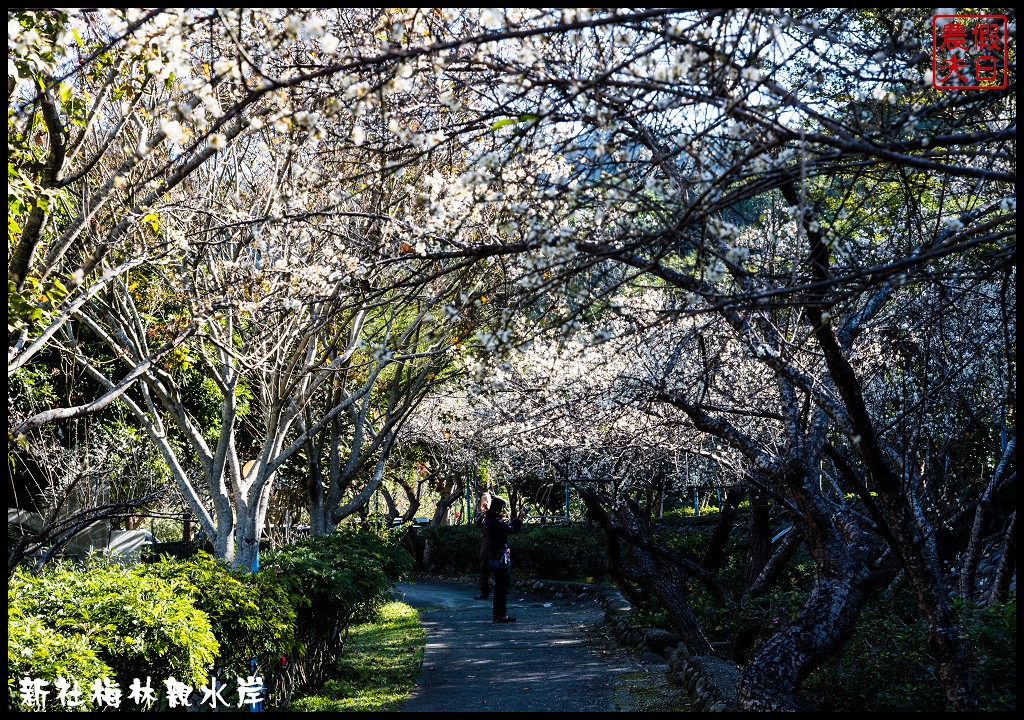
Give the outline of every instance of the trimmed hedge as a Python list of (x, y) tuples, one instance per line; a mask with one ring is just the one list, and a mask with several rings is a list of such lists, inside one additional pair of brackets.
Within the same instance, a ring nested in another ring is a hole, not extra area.
[(286, 659), (288, 689), (316, 687), (322, 683), (328, 669), (336, 663), (343, 650), (348, 628), (351, 623), (370, 619), (383, 603), (391, 599), (394, 582), (405, 576), (412, 567), (412, 559), (400, 544), (396, 533), (388, 531), (374, 532), (366, 530), (339, 529), (330, 535), (312, 537), (267, 554), (261, 565), (260, 574), (273, 574), (286, 589), (291, 603), (296, 610), (295, 647)]
[[(508, 537), (513, 559), (513, 573), (556, 580), (582, 580), (604, 576), (608, 573), (603, 533), (600, 529), (579, 524), (566, 526), (526, 523), (519, 532)], [(424, 553), (426, 567), (421, 569), (448, 574), (467, 574), (479, 572), (479, 559), (481, 531), (474, 526), (429, 526), (417, 530), (417, 540), (422, 546), (429, 543), (429, 552)]]

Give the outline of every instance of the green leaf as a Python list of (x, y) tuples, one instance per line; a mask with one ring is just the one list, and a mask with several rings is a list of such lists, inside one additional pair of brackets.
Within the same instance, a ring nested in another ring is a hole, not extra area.
[(517, 124), (523, 122), (534, 121), (539, 119), (538, 115), (530, 113), (525, 113), (516, 118), (507, 118), (494, 122), (491, 127), (492, 131), (507, 126)]

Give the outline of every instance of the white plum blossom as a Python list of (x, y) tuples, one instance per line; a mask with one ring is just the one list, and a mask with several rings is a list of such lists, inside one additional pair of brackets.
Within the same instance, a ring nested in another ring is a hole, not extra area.
[(706, 277), (709, 282), (714, 283), (720, 282), (725, 278), (726, 272), (726, 267), (717, 257), (707, 268), (706, 273)]
[(740, 265), (746, 262), (749, 256), (749, 249), (745, 247), (734, 246), (729, 249), (726, 254), (726, 260), (733, 264)]
[(459, 309), (451, 305), (444, 305), (442, 308), (442, 314), (446, 322), (447, 321), (451, 321), (459, 317), (460, 313)]
[(382, 364), (390, 362), (394, 356), (393, 351), (388, 348), (384, 343), (375, 343), (368, 346), (367, 354), (373, 359)]
[(890, 91), (886, 90), (884, 86), (877, 84), (872, 92), (872, 97), (879, 102), (891, 103), (895, 101), (895, 95)]
[(304, 111), (299, 111), (294, 114), (293, 119), (296, 124), (308, 128), (315, 128), (321, 121), (321, 117), (319, 113), (314, 111), (310, 112)]
[(319, 39), (319, 45), (324, 52), (328, 54), (333, 54), (340, 44), (340, 40), (333, 34), (330, 33), (325, 35)]
[(370, 91), (370, 84), (367, 82), (357, 82), (347, 87), (344, 93), (344, 97), (347, 99), (356, 99), (364, 97)]
[(225, 76), (230, 75), (235, 67), (234, 63), (227, 59), (222, 58), (216, 61), (213, 66), (214, 73), (219, 76)]
[(504, 19), (499, 11), (493, 8), (483, 8), (480, 12), (480, 21), (483, 26), (488, 29), (497, 29), (503, 27), (504, 23)]
[(175, 143), (179, 142), (183, 136), (183, 131), (179, 122), (171, 119), (162, 119), (160, 122), (160, 129), (166, 136), (168, 140)]

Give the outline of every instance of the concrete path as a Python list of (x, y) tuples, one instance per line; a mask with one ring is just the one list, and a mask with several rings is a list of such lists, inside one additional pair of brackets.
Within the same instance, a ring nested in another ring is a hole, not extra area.
[(599, 633), (604, 613), (595, 601), (579, 601), (526, 594), (512, 587), (507, 610), (518, 622), (506, 624), (492, 623), (491, 602), (472, 599), (478, 590), (476, 585), (434, 580), (417, 580), (397, 586), (406, 603), (418, 609), (427, 634), (422, 676), (401, 712), (617, 712), (638, 710), (631, 688), (664, 682), (664, 665), (641, 663)]

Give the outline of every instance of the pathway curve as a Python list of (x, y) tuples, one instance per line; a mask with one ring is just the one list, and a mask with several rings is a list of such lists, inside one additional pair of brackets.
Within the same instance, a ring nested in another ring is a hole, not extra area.
[(641, 706), (652, 690), (657, 693), (673, 692), (664, 676), (664, 664), (646, 663), (628, 654), (599, 632), (605, 616), (596, 601), (577, 601), (530, 594), (511, 588), (509, 598), (509, 614), (517, 618), (516, 623), (498, 624), (491, 622), (491, 602), (472, 599), (478, 586), (456, 582), (421, 579), (397, 585), (404, 602), (418, 609), (427, 634), (422, 675), (401, 712), (476, 712), (481, 711), (550, 712), (609, 712), (646, 710)]

